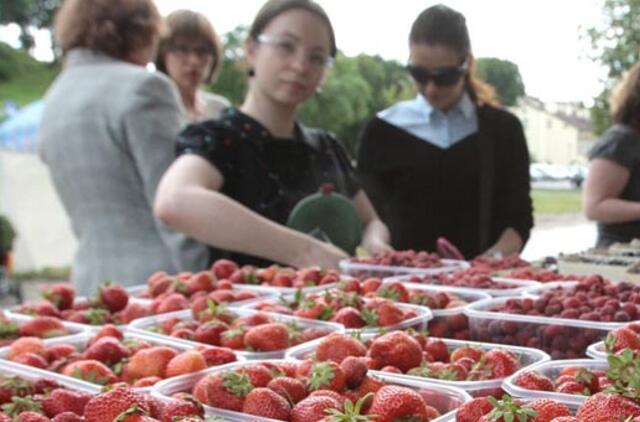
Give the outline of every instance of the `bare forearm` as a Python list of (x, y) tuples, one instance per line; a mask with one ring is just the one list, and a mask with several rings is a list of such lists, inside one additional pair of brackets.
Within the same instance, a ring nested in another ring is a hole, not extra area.
[(523, 240), (515, 229), (509, 227), (504, 230), (498, 240), (489, 250), (499, 252), (503, 255), (510, 255), (514, 254), (519, 253), (523, 246)]
[(638, 220), (640, 220), (640, 202), (625, 200), (617, 198), (608, 198), (594, 204), (585, 206), (585, 213), (588, 219), (603, 223), (623, 223)]

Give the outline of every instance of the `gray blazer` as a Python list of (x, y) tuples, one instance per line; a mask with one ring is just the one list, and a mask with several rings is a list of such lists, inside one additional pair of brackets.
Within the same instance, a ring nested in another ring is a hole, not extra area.
[(171, 272), (203, 270), (209, 262), (206, 247), (170, 230), (152, 215), (152, 206), (157, 185), (161, 176), (173, 160), (175, 138), (184, 123), (179, 97), (172, 83), (163, 75), (89, 50), (77, 49), (67, 53), (65, 68), (49, 89), (45, 98), (45, 109), (39, 132), (40, 155), (49, 168), (56, 189), (70, 217), (73, 230), (79, 242), (72, 270), (72, 279), (79, 295), (92, 294), (101, 282), (108, 279), (127, 285), (145, 283), (149, 275), (160, 270)]

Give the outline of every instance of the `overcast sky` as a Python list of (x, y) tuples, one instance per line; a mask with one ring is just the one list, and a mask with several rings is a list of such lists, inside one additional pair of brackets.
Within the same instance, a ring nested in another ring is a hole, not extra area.
[[(580, 38), (580, 28), (598, 25), (601, 21), (602, 0), (447, 0), (446, 4), (462, 12), (467, 17), (474, 53), (477, 57), (495, 57), (511, 60), (519, 66), (527, 93), (546, 101), (588, 101), (600, 92), (602, 71), (587, 57), (590, 51), (588, 43)], [(406, 62), (408, 54), (407, 39), (411, 23), (421, 10), (439, 2), (419, 0), (317, 0), (325, 7), (333, 22), (339, 47), (347, 56), (361, 53), (378, 54), (385, 58)], [(163, 15), (180, 8), (188, 8), (206, 13), (220, 34), (227, 32), (242, 24), (249, 25), (264, 0), (155, 0)], [(48, 59), (48, 34), (39, 33), (37, 39), (40, 46), (33, 54), (42, 59)], [(0, 28), (0, 40), (8, 41), (15, 45), (17, 37), (17, 28)]]

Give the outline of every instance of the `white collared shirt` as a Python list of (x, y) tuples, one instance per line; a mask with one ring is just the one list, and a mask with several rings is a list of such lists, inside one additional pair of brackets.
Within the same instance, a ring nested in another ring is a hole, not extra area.
[(394, 126), (398, 127), (425, 141), (443, 149), (447, 149), (472, 134), (478, 131), (478, 122), (476, 108), (469, 95), (465, 92), (461, 99), (446, 113), (430, 105), (426, 98), (419, 93), (415, 99), (401, 102), (376, 114), (379, 118)]

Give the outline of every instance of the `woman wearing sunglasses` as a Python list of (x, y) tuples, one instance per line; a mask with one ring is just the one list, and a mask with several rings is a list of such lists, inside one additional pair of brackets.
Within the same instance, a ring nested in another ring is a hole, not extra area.
[(260, 10), (251, 28), (245, 46), (250, 88), (240, 108), (226, 108), (220, 119), (207, 121), (188, 127), (178, 139), (179, 157), (164, 176), (159, 186), (155, 204), (155, 214), (174, 228), (216, 248), (215, 257), (225, 256), (243, 264), (264, 265), (268, 260), (300, 267), (312, 265), (336, 268), (339, 260), (347, 256), (341, 248), (285, 226), (294, 207), (304, 198), (317, 192), (322, 184), (332, 184), (336, 191), (349, 198), (346, 203), (353, 207), (358, 226), (363, 226), (362, 246), (373, 252), (389, 249), (387, 229), (380, 221), (366, 196), (355, 181), (349, 159), (333, 135), (324, 130), (308, 128), (298, 123), (296, 117), (298, 108), (316, 93), (337, 51), (332, 26), (324, 10), (312, 0), (270, 0)]
[(457, 246), (464, 257), (470, 258), (483, 253), (513, 254), (521, 250), (526, 242), (533, 223), (529, 179), (529, 159), (522, 126), (514, 115), (498, 107), (491, 88), (477, 79), (474, 74), (475, 65), (464, 15), (443, 5), (437, 5), (424, 10), (413, 23), (410, 35), (410, 63), (407, 68), (419, 93), (415, 99), (399, 103), (379, 113), (366, 127), (361, 136), (357, 169), (359, 179), (381, 218), (390, 229), (393, 248), (435, 251), (440, 236)]

